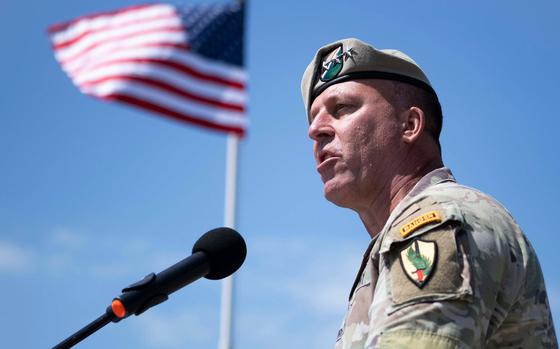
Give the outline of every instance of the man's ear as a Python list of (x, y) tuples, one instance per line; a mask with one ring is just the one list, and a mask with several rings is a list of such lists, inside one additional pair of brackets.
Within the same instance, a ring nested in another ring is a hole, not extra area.
[(426, 122), (425, 114), (423, 110), (417, 107), (413, 106), (403, 112), (402, 117), (402, 123), (403, 127), (402, 138), (405, 143), (413, 144), (420, 136), (424, 130)]

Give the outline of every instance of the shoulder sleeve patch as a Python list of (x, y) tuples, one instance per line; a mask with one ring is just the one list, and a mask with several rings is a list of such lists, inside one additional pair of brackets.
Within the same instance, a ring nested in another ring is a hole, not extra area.
[(438, 211), (434, 210), (416, 217), (403, 225), (399, 230), (402, 237), (406, 237), (407, 236), (419, 228), (428, 224), (433, 223), (438, 223), (442, 221), (441, 215)]
[(396, 306), (413, 303), (455, 299), (468, 300), (472, 294), (469, 277), (470, 271), (470, 264), (463, 258), (464, 252), (462, 246), (458, 244), (456, 239), (461, 230), (461, 226), (456, 222), (451, 222), (425, 232), (418, 236), (393, 244), (388, 254), (391, 284), (391, 290), (393, 301)]

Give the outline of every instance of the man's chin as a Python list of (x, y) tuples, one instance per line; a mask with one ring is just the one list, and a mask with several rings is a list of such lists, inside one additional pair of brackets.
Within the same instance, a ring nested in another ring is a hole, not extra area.
[(348, 191), (342, 185), (335, 183), (330, 183), (333, 181), (329, 181), (324, 184), (324, 195), (327, 200), (336, 205), (341, 207), (348, 208), (352, 205), (351, 204), (348, 199), (349, 199)]

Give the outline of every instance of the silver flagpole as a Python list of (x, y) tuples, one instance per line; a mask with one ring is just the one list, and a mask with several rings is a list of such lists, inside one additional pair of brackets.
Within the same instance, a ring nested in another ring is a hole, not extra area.
[[(237, 166), (239, 139), (237, 135), (229, 133), (227, 143), (226, 177), (225, 194), (225, 207), (224, 222), (225, 226), (235, 229), (236, 197), (237, 171)], [(232, 349), (232, 343), (231, 339), (232, 335), (233, 299), (234, 274), (222, 280), (221, 305), (221, 311), (220, 328), (218, 349)]]
[[(227, 147), (226, 174), (224, 220), (224, 225), (235, 230), (236, 206), (237, 170), (239, 140), (239, 136), (233, 133), (228, 134)], [(232, 339), (233, 315), (233, 297), (234, 281), (235, 273), (222, 281), (221, 304), (220, 327), (218, 349), (233, 349)], [(241, 6), (246, 7), (246, 0), (237, 0), (236, 2)]]

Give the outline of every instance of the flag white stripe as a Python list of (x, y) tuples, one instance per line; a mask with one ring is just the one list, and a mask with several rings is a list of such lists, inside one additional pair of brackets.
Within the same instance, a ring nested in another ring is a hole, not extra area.
[(173, 47), (159, 47), (143, 47), (123, 49), (117, 49), (100, 56), (92, 57), (87, 56), (82, 59), (69, 62), (63, 67), (65, 71), (72, 76), (74, 76), (85, 70), (88, 70), (108, 63), (113, 61), (120, 60), (149, 59), (154, 59), (171, 60), (175, 62), (179, 62), (178, 57), (183, 54), (189, 54), (183, 52), (184, 50)]
[(119, 27), (112, 30), (96, 32), (92, 33), (77, 41), (73, 44), (67, 47), (63, 47), (56, 49), (62, 59), (68, 59), (79, 55), (92, 46), (122, 40), (120, 37), (127, 36), (127, 41), (129, 37), (148, 35), (147, 32), (152, 31), (155, 33), (162, 32), (175, 33), (168, 30), (170, 28), (182, 29), (180, 18), (166, 18), (157, 20), (130, 25), (123, 27)]
[(90, 87), (79, 89), (84, 93), (103, 98), (112, 95), (113, 93), (120, 94), (129, 95), (137, 98), (175, 111), (184, 114), (228, 126), (238, 126), (245, 127), (248, 120), (244, 117), (244, 113), (227, 111), (218, 107), (213, 107), (189, 101), (153, 87), (142, 85), (139, 83), (132, 84), (125, 81), (111, 81)]
[(83, 69), (78, 70), (76, 69), (72, 70), (72, 63), (65, 64), (63, 68), (70, 76), (84, 75), (88, 73), (92, 73), (100, 69), (105, 65), (115, 60), (154, 59), (161, 59), (177, 63), (183, 66), (199, 72), (205, 75), (215, 76), (228, 81), (244, 84), (247, 80), (247, 73), (238, 67), (221, 62), (204, 59), (194, 53), (180, 49), (172, 48), (146, 47), (148, 48), (142, 48), (130, 50), (120, 50), (116, 53), (105, 56), (93, 58), (89, 61), (91, 68), (86, 67), (87, 62), (84, 62)]
[(154, 17), (177, 14), (173, 6), (164, 4), (159, 4), (133, 10), (127, 11), (121, 14), (110, 14), (102, 15), (91, 18), (84, 18), (72, 24), (68, 27), (60, 31), (54, 33), (50, 35), (52, 42), (56, 45), (73, 39), (88, 31), (94, 31), (108, 27), (112, 27), (125, 25), (129, 22), (133, 22), (138, 20), (149, 19)]
[(140, 63), (123, 63), (121, 64), (114, 64), (80, 74), (73, 79), (74, 83), (79, 86), (85, 85), (106, 78), (117, 76), (129, 76), (148, 77), (154, 80), (161, 81), (196, 95), (223, 102), (241, 105), (246, 104), (246, 95), (245, 91), (233, 88), (227, 88), (222, 84), (210, 81), (193, 78), (184, 74), (180, 74), (175, 70), (161, 65)]
[[(167, 37), (163, 40), (155, 37), (153, 38), (145, 38), (148, 39), (134, 45), (128, 43), (128, 42), (121, 45), (115, 45), (98, 48), (76, 58), (71, 60), (61, 62), (64, 70), (69, 74), (87, 67), (98, 62), (109, 60), (113, 56), (119, 57), (121, 55), (126, 58), (127, 52), (137, 52), (145, 49), (164, 50), (164, 52), (172, 52), (169, 50), (185, 50), (181, 48), (166, 46), (167, 45), (181, 45), (185, 43), (179, 42), (175, 37), (171, 40)], [(139, 52), (137, 58), (149, 58), (147, 57), (142, 57)]]
[(145, 34), (129, 38), (124, 41), (109, 41), (94, 48), (81, 55), (66, 57), (60, 54), (56, 50), (56, 59), (65, 64), (85, 57), (91, 57), (92, 60), (99, 56), (116, 49), (125, 49), (128, 47), (133, 47), (141, 45), (164, 43), (167, 44), (185, 44), (186, 36), (184, 32), (157, 32), (155, 33)]
[[(64, 70), (73, 77), (84, 73), (88, 70), (93, 71), (104, 63), (124, 59), (161, 59), (175, 62), (206, 75), (216, 76), (226, 80), (244, 84), (247, 80), (247, 73), (241, 68), (221, 62), (205, 59), (191, 52), (175, 48), (145, 47), (133, 49), (120, 49), (106, 55), (93, 57), (78, 66), (74, 64), (74, 61), (64, 64)], [(89, 69), (88, 66), (94, 66), (94, 69)]]

